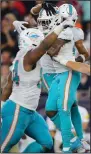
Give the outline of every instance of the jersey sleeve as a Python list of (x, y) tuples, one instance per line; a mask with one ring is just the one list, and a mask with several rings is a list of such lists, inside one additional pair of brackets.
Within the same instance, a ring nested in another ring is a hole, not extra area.
[(75, 42), (80, 40), (84, 40), (84, 33), (82, 29), (74, 27), (75, 28), (72, 28), (74, 39)]
[(61, 32), (58, 37), (59, 39), (68, 40), (72, 40), (73, 38), (73, 34), (71, 28), (67, 28)]

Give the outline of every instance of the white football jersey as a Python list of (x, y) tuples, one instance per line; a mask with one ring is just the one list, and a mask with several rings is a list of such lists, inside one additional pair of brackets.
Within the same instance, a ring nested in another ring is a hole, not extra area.
[(55, 69), (53, 65), (53, 61), (49, 55), (47, 54), (46, 54), (42, 56), (40, 60), (40, 63), (42, 68), (42, 72), (43, 74), (50, 73), (55, 73), (56, 70)]
[(82, 29), (75, 27), (73, 27), (72, 30), (74, 38), (74, 42), (77, 42), (79, 40), (84, 40), (84, 33)]
[[(84, 35), (83, 31), (79, 28), (74, 27), (72, 28), (68, 28), (62, 32), (60, 34), (58, 38), (61, 38), (66, 40), (70, 40), (70, 42), (65, 44), (60, 50), (59, 55), (62, 55), (63, 59), (65, 58), (66, 59), (75, 61), (75, 57), (77, 53), (76, 53), (77, 51), (75, 47), (75, 44), (74, 43), (79, 40), (83, 40), (84, 39)], [(56, 62), (52, 59), (51, 58), (49, 55), (46, 54), (41, 58), (40, 63), (41, 61), (41, 65), (43, 72), (43, 74), (48, 73), (59, 73), (64, 72), (69, 70), (68, 68), (62, 65), (58, 62)]]
[[(63, 48), (62, 46), (57, 56), (52, 58), (56, 58), (54, 59), (57, 60), (58, 57), (60, 57), (60, 59), (65, 59), (69, 61), (70, 60), (75, 61), (75, 56), (73, 51), (74, 47), (74, 39), (73, 34), (71, 28), (67, 28), (63, 31), (62, 31), (58, 37), (60, 39), (68, 40), (69, 42), (63, 45)], [(69, 68), (68, 68), (60, 63), (56, 61), (56, 63), (55, 61), (53, 61), (53, 65), (56, 70), (56, 73), (63, 73), (61, 72), (69, 71)]]
[(31, 110), (36, 110), (40, 96), (40, 92), (41, 92), (39, 85), (40, 79), (40, 66), (39, 62), (37, 62), (35, 68), (29, 72), (24, 71), (23, 62), (24, 57), (28, 51), (32, 50), (39, 45), (44, 38), (44, 37), (43, 33), (40, 30), (36, 29), (30, 28), (25, 30), (20, 34), (20, 50), (17, 54), (14, 60), (13, 65), (11, 68), (12, 73), (13, 85), (12, 92), (9, 98), (11, 100), (18, 104), (20, 104), (19, 105)]
[(41, 89), (40, 91), (40, 87), (39, 89), (38, 86), (40, 79), (40, 66), (38, 62), (37, 63), (35, 69), (31, 70), (33, 71), (27, 72), (25, 71), (23, 67), (23, 57), (21, 58), (17, 61), (15, 62), (13, 67), (12, 70), (13, 85), (12, 92), (9, 98), (9, 99), (22, 106), (28, 109), (32, 110), (36, 110), (36, 108), (37, 108), (40, 95)]
[[(76, 42), (80, 40), (84, 40), (84, 33), (82, 29), (75, 27), (73, 27), (72, 30), (74, 37), (74, 42)], [(75, 57), (78, 57), (79, 55), (79, 53), (76, 47), (74, 47), (75, 53)]]
[[(43, 74), (48, 73), (59, 73), (61, 69), (62, 72), (69, 69), (66, 68), (66, 66), (64, 70), (63, 68), (62, 70), (63, 66), (61, 68), (60, 64), (61, 65), (59, 62), (55, 61), (52, 59), (51, 58), (48, 54), (46, 54), (41, 58), (40, 63), (41, 61), (41, 65), (43, 72)], [(63, 56), (64, 57), (68, 55), (66, 52), (67, 52), (71, 49), (70, 54), (73, 50), (73, 48), (72, 48), (74, 44), (73, 41), (74, 43), (73, 39), (73, 35), (71, 29), (70, 31), (68, 27), (67, 29), (60, 33), (61, 34), (57, 37), (59, 38), (67, 40), (72, 40), (71, 43), (68, 43), (61, 48), (60, 51), (62, 51), (60, 52)], [(69, 47), (69, 50), (68, 49)], [(63, 54), (62, 52), (63, 51)]]

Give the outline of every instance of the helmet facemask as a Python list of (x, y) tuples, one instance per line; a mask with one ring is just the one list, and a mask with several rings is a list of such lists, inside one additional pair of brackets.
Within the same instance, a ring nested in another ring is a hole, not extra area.
[(58, 8), (56, 7), (54, 8), (58, 10), (55, 12), (57, 12), (54, 16), (53, 14), (51, 15), (47, 15), (45, 10), (43, 9), (40, 11), (38, 19), (37, 18), (38, 28), (46, 35), (49, 33), (52, 28), (53, 30), (54, 25), (55, 27), (55, 22), (58, 17), (59, 13)]
[(49, 30), (49, 26), (52, 22), (52, 19), (38, 19), (37, 24), (38, 22), (38, 27), (44, 34), (48, 34)]

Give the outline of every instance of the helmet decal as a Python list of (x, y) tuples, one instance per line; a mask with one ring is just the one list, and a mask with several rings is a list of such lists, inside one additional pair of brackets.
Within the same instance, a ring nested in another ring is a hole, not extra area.
[(69, 4), (69, 15), (72, 15), (73, 9), (72, 11), (72, 6), (73, 5)]
[(64, 4), (59, 7), (60, 13), (60, 18), (62, 23), (63, 21), (63, 20), (67, 19), (71, 19), (73, 22), (74, 27), (75, 25), (75, 24), (78, 18), (77, 16), (77, 12), (74, 6), (70, 4)]
[(39, 35), (38, 35), (34, 33), (30, 33), (29, 36), (30, 40), (33, 41), (37, 41), (39, 39)]
[(31, 37), (32, 38), (38, 38), (40, 36), (36, 34), (32, 34)]

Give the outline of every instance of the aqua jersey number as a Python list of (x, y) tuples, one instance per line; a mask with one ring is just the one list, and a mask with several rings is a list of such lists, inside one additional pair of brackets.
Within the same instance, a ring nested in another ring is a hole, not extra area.
[(13, 74), (13, 82), (17, 83), (15, 84), (18, 85), (19, 85), (19, 81), (18, 70), (18, 65), (19, 61), (17, 60), (14, 65)]

